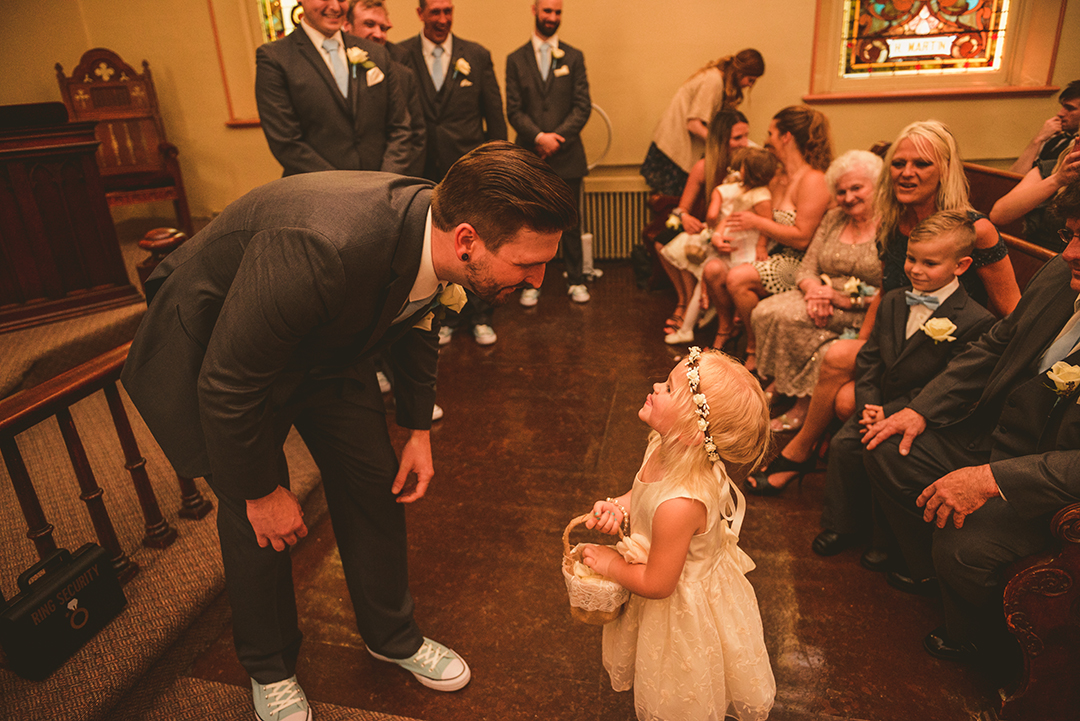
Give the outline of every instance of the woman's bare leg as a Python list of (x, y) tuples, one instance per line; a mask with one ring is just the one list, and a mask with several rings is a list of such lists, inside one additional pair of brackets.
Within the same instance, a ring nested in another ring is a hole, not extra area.
[[(684, 277), (685, 272), (672, 265), (663, 255), (660, 251), (664, 246), (656, 242), (655, 248), (662, 267), (674, 286), (677, 294), (677, 307), (670, 318), (677, 319), (681, 322), (694, 287), (694, 283), (688, 284)], [(671, 330), (675, 329), (668, 325)]]
[(726, 283), (729, 271), (729, 267), (726, 262), (718, 258), (712, 258), (704, 265), (702, 281), (708, 292), (709, 306), (715, 309), (718, 320), (717, 333), (712, 346), (720, 349), (731, 335), (734, 327), (733, 320), (734, 308)]
[(740, 264), (729, 270), (726, 280), (726, 287), (736, 311), (742, 320), (747, 337), (746, 350), (747, 356), (746, 367), (752, 371), (756, 369), (756, 344), (750, 320), (752, 312), (760, 300), (770, 294), (762, 286), (760, 277), (756, 269), (750, 264)]

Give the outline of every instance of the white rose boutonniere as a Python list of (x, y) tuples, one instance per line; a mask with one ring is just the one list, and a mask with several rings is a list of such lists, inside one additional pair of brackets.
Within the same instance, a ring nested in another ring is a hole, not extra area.
[(551, 51), (552, 57), (557, 60), (562, 59), (565, 55), (565, 51), (558, 47), (554, 47)]
[(454, 283), (450, 283), (440, 294), (439, 299), (439, 303), (444, 306), (455, 312), (460, 312), (467, 302), (466, 292), (461, 285)]
[(1047, 377), (1052, 381), (1055, 392), (1061, 399), (1072, 394), (1080, 385), (1080, 367), (1059, 361), (1052, 366), (1046, 373)]
[(346, 53), (349, 62), (352, 67), (352, 75), (355, 80), (356, 76), (356, 66), (359, 65), (367, 70), (376, 67), (375, 63), (371, 61), (367, 52), (361, 48), (355, 46), (347, 48)]
[(647, 562), (650, 549), (650, 542), (648, 538), (642, 534), (638, 533), (634, 533), (619, 540), (615, 547), (617, 551), (621, 554), (626, 562), (632, 564), (643, 564)]
[(467, 76), (471, 73), (471, 65), (463, 58), (459, 58), (455, 64), (455, 77), (459, 74)]
[(933, 340), (935, 344), (945, 341), (952, 342), (957, 339), (950, 334), (958, 328), (952, 321), (947, 318), (932, 318), (925, 323), (920, 329)]

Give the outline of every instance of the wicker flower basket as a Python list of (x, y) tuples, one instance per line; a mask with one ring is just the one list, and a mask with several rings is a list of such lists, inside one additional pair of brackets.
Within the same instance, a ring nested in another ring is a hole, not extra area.
[[(613, 621), (620, 615), (625, 604), (629, 597), (629, 591), (614, 581), (604, 578), (587, 581), (578, 578), (574, 573), (574, 563), (581, 561), (581, 543), (571, 548), (569, 538), (571, 530), (589, 519), (590, 513), (572, 519), (563, 533), (563, 549), (562, 570), (569, 596), (571, 616), (576, 620), (591, 625), (604, 625)], [(619, 533), (620, 539), (624, 536), (620, 528)]]

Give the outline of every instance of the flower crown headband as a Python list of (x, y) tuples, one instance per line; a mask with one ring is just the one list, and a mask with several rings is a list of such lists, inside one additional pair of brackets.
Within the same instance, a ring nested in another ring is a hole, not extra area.
[(695, 411), (698, 418), (697, 425), (704, 435), (704, 447), (707, 453), (709, 460), (715, 463), (720, 460), (716, 446), (708, 429), (708, 419), (711, 412), (705, 395), (699, 392), (700, 380), (700, 361), (702, 352), (699, 346), (691, 346), (687, 358), (687, 368), (686, 375), (692, 395), (692, 399), (695, 405)]

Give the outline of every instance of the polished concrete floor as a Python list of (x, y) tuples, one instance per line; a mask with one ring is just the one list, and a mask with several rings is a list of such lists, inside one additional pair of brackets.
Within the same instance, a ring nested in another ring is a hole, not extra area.
[[(356, 631), (330, 524), (324, 517), (293, 553), (304, 641), (297, 673), (309, 696), (319, 701), (430, 721), (526, 719), (624, 721), (634, 718), (632, 692), (613, 693), (599, 659), (601, 630), (571, 620), (560, 570), (561, 534), (569, 519), (589, 509), (593, 501), (628, 489), (645, 448), (647, 429), (635, 416), (652, 382), (666, 375), (683, 349), (666, 346), (659, 331), (674, 302), (670, 292), (639, 290), (629, 264), (611, 264), (592, 285), (593, 301), (581, 306), (569, 303), (556, 265), (548, 275), (538, 307), (526, 310), (514, 303), (495, 312), (496, 345), (481, 347), (462, 331), (441, 351), (438, 401), (447, 413), (432, 431), (437, 476), (424, 500), (410, 507), (410, 570), (418, 620), (425, 632), (465, 655), (473, 670), (473, 682), (461, 692), (445, 695), (425, 689), (404, 671), (371, 659)], [(858, 566), (858, 549), (828, 559), (815, 556), (808, 547), (818, 529), (823, 477), (819, 472), (777, 499), (750, 497), (741, 544), (759, 566), (748, 576), (756, 590), (779, 691), (771, 719), (786, 721), (818, 719), (890, 721), (995, 719), (996, 689), (983, 673), (932, 658), (921, 649), (921, 638), (941, 622), (940, 602), (896, 592), (878, 575)], [(234, 656), (228, 626), (189, 671), (191, 676), (247, 687), (247, 677)]]

